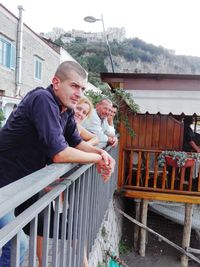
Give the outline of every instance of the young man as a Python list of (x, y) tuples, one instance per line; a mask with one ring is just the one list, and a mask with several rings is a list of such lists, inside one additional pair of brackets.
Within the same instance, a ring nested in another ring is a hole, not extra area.
[(93, 133), (97, 135), (100, 141), (100, 142), (109, 144), (110, 145), (114, 146), (117, 144), (117, 140), (116, 136), (110, 135), (109, 130), (110, 127), (107, 120), (109, 115), (112, 110), (112, 103), (109, 99), (103, 98), (100, 102), (96, 104), (96, 109), (94, 109), (92, 114), (85, 122), (84, 120), (83, 126), (88, 130)]
[(114, 123), (114, 119), (117, 113), (118, 108), (119, 107), (115, 104), (114, 103), (111, 109), (110, 113), (107, 119), (108, 123), (108, 134), (110, 131), (110, 136), (115, 136), (116, 134)]
[[(5, 186), (23, 177), (44, 167), (47, 163), (47, 159), (51, 159), (55, 163), (75, 162), (86, 163), (96, 163), (99, 172), (102, 172), (103, 179), (107, 182), (114, 168), (114, 161), (105, 151), (97, 149), (84, 142), (79, 135), (73, 117), (73, 109), (77, 103), (86, 87), (87, 83), (87, 73), (78, 63), (70, 61), (66, 61), (59, 66), (52, 80), (52, 84), (46, 89), (39, 87), (29, 92), (10, 116), (5, 125), (0, 131), (0, 187)], [(2, 249), (2, 254), (0, 260), (0, 267), (10, 267), (10, 262), (11, 242), (8, 242)], [(23, 231), (21, 231), (20, 250), (20, 263), (22, 263), (24, 258), (27, 247), (27, 242)], [(5, 225), (15, 218), (14, 211), (7, 213), (3, 218), (0, 218), (0, 229)], [(64, 131), (69, 131), (68, 140), (66, 141), (63, 135)]]

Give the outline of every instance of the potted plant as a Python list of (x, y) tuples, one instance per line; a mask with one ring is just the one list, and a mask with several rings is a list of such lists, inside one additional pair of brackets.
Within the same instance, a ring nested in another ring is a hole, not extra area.
[(162, 151), (158, 157), (158, 162), (159, 166), (163, 167), (166, 164), (173, 167), (190, 167), (194, 165), (195, 161), (195, 159), (200, 159), (200, 153), (188, 153), (181, 151)]

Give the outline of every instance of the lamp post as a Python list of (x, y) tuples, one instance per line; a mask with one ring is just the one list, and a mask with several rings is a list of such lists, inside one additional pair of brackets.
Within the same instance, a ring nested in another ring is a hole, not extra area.
[(85, 21), (91, 23), (93, 23), (97, 21), (101, 21), (102, 23), (103, 28), (103, 32), (105, 40), (108, 50), (111, 63), (112, 71), (112, 72), (116, 72), (114, 70), (114, 66), (112, 56), (110, 47), (106, 33), (104, 23), (103, 16), (101, 13), (101, 18), (99, 19), (92, 16), (88, 16), (84, 18)]

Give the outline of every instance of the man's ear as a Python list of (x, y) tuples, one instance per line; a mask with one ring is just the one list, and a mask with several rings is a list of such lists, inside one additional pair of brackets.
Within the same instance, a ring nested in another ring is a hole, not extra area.
[(60, 82), (60, 79), (58, 77), (54, 76), (52, 80), (52, 82), (54, 90), (58, 90)]

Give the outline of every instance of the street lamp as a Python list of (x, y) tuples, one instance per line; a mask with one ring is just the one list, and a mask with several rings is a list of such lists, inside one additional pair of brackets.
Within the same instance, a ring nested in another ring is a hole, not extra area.
[(114, 72), (114, 66), (112, 56), (110, 47), (106, 33), (104, 24), (103, 15), (101, 15), (101, 19), (96, 18), (92, 16), (88, 16), (84, 18), (85, 21), (91, 23), (93, 23), (97, 21), (101, 21), (102, 23), (103, 28), (103, 32), (106, 43), (108, 50), (111, 63), (112, 68), (112, 72)]

